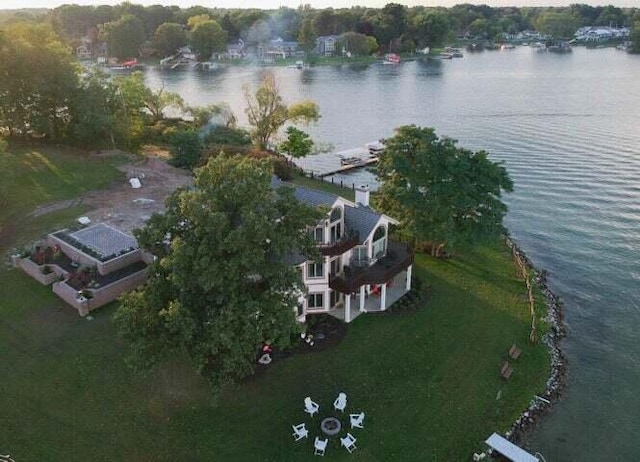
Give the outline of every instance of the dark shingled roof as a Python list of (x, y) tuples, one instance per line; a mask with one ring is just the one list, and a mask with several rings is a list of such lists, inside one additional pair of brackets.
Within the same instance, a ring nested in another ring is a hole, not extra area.
[(347, 206), (345, 209), (345, 226), (350, 230), (358, 232), (359, 236), (359, 243), (363, 244), (367, 237), (374, 229), (380, 219), (381, 215), (370, 208), (362, 206), (352, 207)]
[(297, 200), (310, 206), (315, 207), (323, 205), (332, 206), (339, 197), (338, 195), (318, 190), (311, 189), (281, 181), (276, 177), (272, 175), (271, 186), (274, 190), (275, 189), (281, 186), (286, 186), (294, 189), (294, 195)]
[[(376, 212), (369, 207), (365, 207), (361, 205), (355, 207), (347, 205), (345, 207), (345, 225), (347, 229), (355, 231), (359, 233), (360, 244), (363, 244), (368, 235), (372, 232), (382, 215)], [(336, 202), (339, 196), (334, 194), (318, 190), (311, 189), (281, 181), (277, 177), (273, 176), (271, 182), (271, 187), (275, 189), (281, 186), (287, 186), (294, 189), (294, 194), (297, 200), (310, 206), (315, 207), (322, 205), (331, 206)]]

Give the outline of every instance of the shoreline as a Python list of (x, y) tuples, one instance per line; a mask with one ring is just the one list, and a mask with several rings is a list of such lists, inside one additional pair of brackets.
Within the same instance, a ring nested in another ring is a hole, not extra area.
[(539, 424), (544, 416), (550, 412), (559, 399), (566, 384), (567, 372), (567, 360), (559, 345), (567, 333), (564, 318), (563, 304), (560, 298), (548, 287), (546, 271), (537, 269), (522, 250), (511, 238), (507, 237), (506, 242), (525, 264), (528, 270), (532, 272), (534, 281), (544, 296), (548, 311), (545, 318), (550, 327), (549, 331), (542, 336), (541, 340), (546, 344), (551, 356), (551, 370), (544, 393), (540, 395), (535, 395), (528, 407), (513, 424), (509, 430), (505, 433), (505, 437), (515, 443), (523, 443), (524, 438)]

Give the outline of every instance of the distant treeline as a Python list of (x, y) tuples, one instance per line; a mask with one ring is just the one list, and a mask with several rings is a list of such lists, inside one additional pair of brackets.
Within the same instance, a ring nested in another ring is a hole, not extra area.
[(486, 5), (459, 4), (450, 8), (417, 6), (409, 7), (392, 2), (380, 9), (357, 7), (338, 9), (314, 9), (308, 4), (295, 9), (283, 7), (276, 10), (207, 8), (202, 6), (184, 8), (156, 5), (146, 7), (126, 2), (114, 6), (103, 5), (97, 6), (64, 5), (44, 13), (40, 10), (23, 10), (0, 13), (0, 22), (23, 20), (48, 22), (67, 44), (78, 47), (83, 44), (108, 43), (110, 56), (131, 57), (141, 51), (161, 57), (171, 53), (178, 46), (189, 44), (198, 51), (207, 53), (225, 50), (228, 43), (237, 43), (240, 39), (249, 47), (279, 37), (286, 41), (297, 41), (301, 49), (311, 51), (315, 46), (317, 37), (351, 33), (372, 38), (363, 49), (369, 50), (373, 42), (379, 51), (411, 51), (428, 47), (437, 47), (463, 38), (475, 40), (491, 40), (527, 30), (534, 30), (555, 38), (571, 38), (578, 28), (584, 26), (634, 27), (640, 20), (640, 9), (576, 4), (566, 7), (490, 7)]

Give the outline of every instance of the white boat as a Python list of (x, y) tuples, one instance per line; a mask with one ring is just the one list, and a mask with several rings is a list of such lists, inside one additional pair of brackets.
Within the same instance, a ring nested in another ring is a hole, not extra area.
[(349, 165), (357, 166), (362, 165), (364, 165), (365, 161), (362, 158), (358, 157), (347, 157), (339, 156), (340, 158), (340, 164), (344, 166)]
[(292, 64), (291, 64), (286, 67), (293, 69), (303, 69), (304, 67), (304, 62), (300, 60), (299, 60)]
[(203, 62), (199, 63), (200, 70), (201, 69), (205, 71), (213, 71), (218, 69), (219, 67), (220, 66), (216, 63), (212, 62)]
[(366, 143), (365, 146), (368, 150), (371, 155), (374, 156), (380, 154), (385, 148), (385, 146), (382, 140), (381, 141), (377, 141), (369, 143)]

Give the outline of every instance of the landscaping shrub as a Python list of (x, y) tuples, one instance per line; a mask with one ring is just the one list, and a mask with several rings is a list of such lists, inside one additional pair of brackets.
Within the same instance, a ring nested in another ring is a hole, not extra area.
[(291, 181), (294, 177), (296, 169), (284, 158), (276, 158), (273, 162), (273, 169), (274, 173), (280, 180), (287, 181)]

